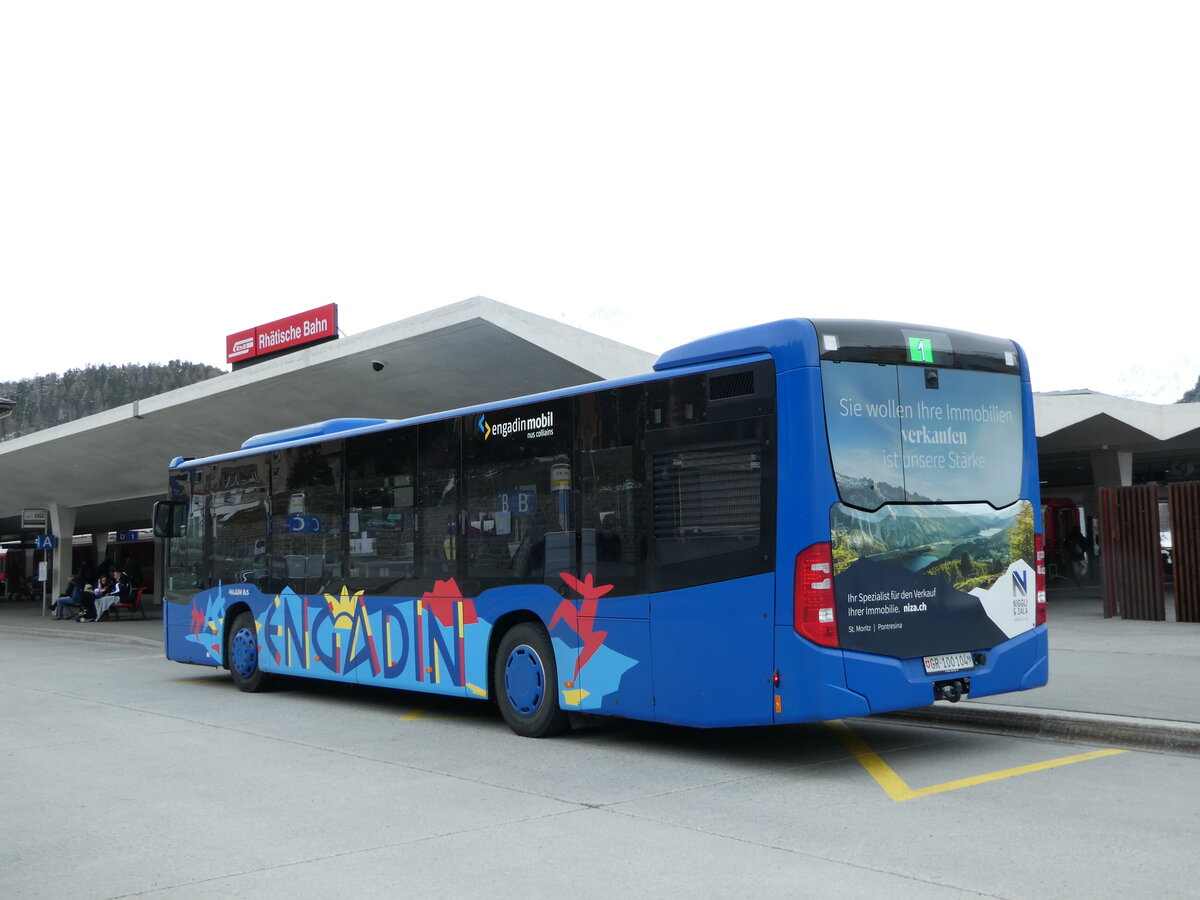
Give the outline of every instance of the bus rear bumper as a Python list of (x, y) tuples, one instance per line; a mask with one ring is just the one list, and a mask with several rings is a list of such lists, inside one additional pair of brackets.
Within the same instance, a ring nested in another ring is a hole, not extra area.
[(778, 724), (861, 716), (933, 705), (935, 683), (952, 679), (969, 679), (968, 697), (980, 697), (1029, 689), (1045, 685), (1048, 677), (1048, 644), (1046, 626), (1039, 626), (992, 648), (974, 648), (972, 653), (985, 659), (970, 671), (926, 675), (922, 658), (900, 659), (865, 653), (819, 647), (797, 636), (790, 627), (778, 629), (776, 647), (779, 683), (775, 690), (776, 702), (774, 721)]
[(934, 702), (934, 683), (951, 679), (969, 679), (968, 697), (980, 697), (1025, 690), (1045, 685), (1048, 679), (1048, 648), (1047, 631), (1044, 624), (992, 648), (974, 648), (976, 663), (972, 670), (926, 675), (922, 658), (898, 659), (849, 651), (845, 653), (846, 684), (848, 688), (866, 697), (872, 714), (930, 705)]

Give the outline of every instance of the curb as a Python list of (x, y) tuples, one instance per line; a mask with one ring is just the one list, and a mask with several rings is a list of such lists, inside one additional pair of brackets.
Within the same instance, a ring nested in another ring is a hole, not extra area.
[(1121, 748), (1200, 756), (1200, 725), (1186, 722), (996, 705), (940, 705), (884, 714), (876, 718), (920, 725), (933, 725), (1027, 737), (1034, 737), (1082, 743), (1105, 744)]

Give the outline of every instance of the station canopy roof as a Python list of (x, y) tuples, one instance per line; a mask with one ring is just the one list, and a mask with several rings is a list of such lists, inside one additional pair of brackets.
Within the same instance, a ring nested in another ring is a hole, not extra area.
[(1200, 403), (1156, 404), (1130, 400), (1087, 390), (1035, 394), (1035, 411), (1039, 459), (1044, 496), (1048, 486), (1090, 484), (1092, 480), (1091, 459), (1096, 453), (1119, 452), (1132, 454), (1132, 474), (1134, 483), (1200, 480)]
[(340, 417), (402, 418), (650, 371), (656, 356), (481, 296), (368, 331), (281, 355), (199, 383), (0, 444), (0, 536), (9, 539), (19, 535), (22, 509), (48, 507), (52, 501), (76, 509), (76, 533), (144, 528), (150, 524), (152, 502), (165, 498), (168, 463), (177, 456), (198, 457), (231, 451), (252, 435)]

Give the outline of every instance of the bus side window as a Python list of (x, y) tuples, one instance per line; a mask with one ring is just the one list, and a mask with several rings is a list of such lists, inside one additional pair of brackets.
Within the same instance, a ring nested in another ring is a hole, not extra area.
[(268, 473), (266, 461), (261, 458), (236, 460), (217, 467), (208, 485), (208, 522), (212, 539), (208, 547), (210, 584), (261, 584), (266, 574), (266, 551), (264, 537), (267, 533)]
[(350, 439), (347, 449), (349, 512), (347, 518), (348, 586), (351, 591), (365, 591), (368, 595), (395, 596), (411, 591), (417, 563), (415, 552), (417, 519), (415, 505), (417, 428), (405, 428)]
[(576, 574), (577, 527), (572, 500), (574, 476), (570, 455), (574, 438), (572, 401), (558, 400), (492, 411), (481, 416), (465, 441), (466, 513), (463, 524), (462, 549), (467, 589), (473, 591), (521, 583), (544, 583), (556, 588), (563, 583), (561, 574)]
[(663, 564), (679, 563), (758, 546), (761, 532), (762, 482), (762, 452), (755, 441), (732, 441), (715, 444), (683, 447), (656, 454), (653, 458), (656, 562)]
[(462, 510), (460, 505), (461, 453), (461, 432), (458, 418), (418, 425), (416, 520), (414, 558), (416, 582), (407, 589), (419, 593), (432, 590), (437, 582), (452, 578), (461, 579), (460, 560)]
[(646, 552), (646, 520), (644, 499), (645, 393), (643, 386), (639, 385), (581, 395), (577, 403), (577, 458), (574, 466), (580, 516), (581, 573), (593, 574), (597, 584), (613, 585), (612, 597), (645, 593), (648, 588)]
[(662, 591), (749, 576), (774, 569), (776, 488), (774, 375), (769, 362), (695, 375), (684, 375), (647, 385), (647, 445), (650, 482), (652, 555), (654, 563), (651, 590)]
[(336, 593), (344, 586), (343, 564), (344, 516), (343, 444), (339, 441), (328, 441), (321, 444), (298, 447), (272, 453), (271, 589), (279, 589), (286, 584), (299, 594)]

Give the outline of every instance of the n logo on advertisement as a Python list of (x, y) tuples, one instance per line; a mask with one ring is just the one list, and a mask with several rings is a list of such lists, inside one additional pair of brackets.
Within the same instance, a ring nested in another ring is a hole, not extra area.
[(1028, 593), (1028, 588), (1027, 584), (1028, 576), (1028, 571), (1012, 571), (1012, 587), (1014, 596), (1026, 597)]

